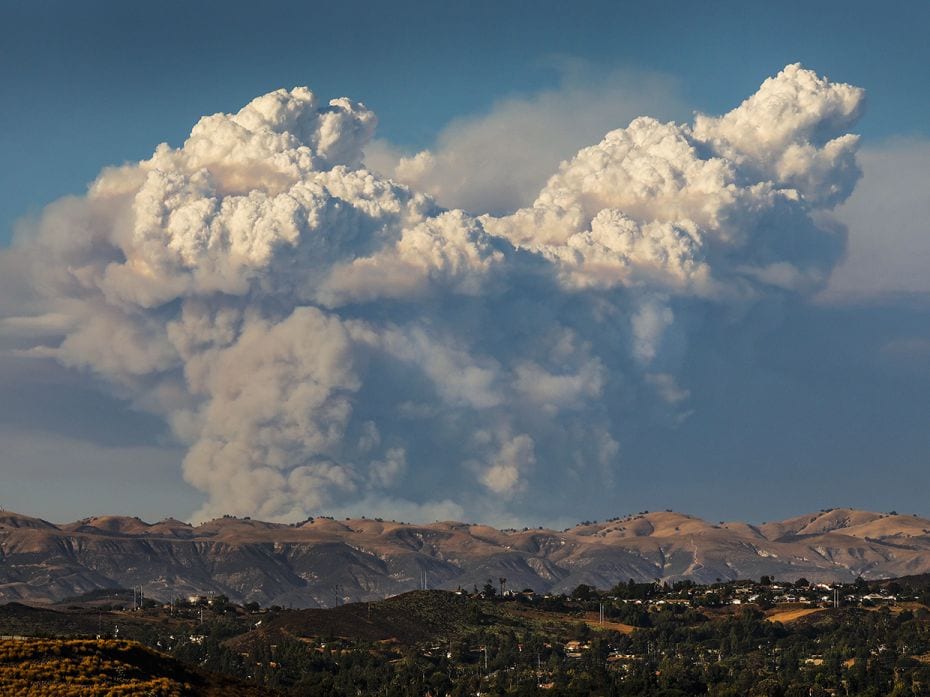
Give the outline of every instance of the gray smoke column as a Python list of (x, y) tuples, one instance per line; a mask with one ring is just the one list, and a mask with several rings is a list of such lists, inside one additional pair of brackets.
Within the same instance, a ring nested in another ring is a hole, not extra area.
[(363, 105), (341, 98), (322, 105), (308, 89), (280, 90), (257, 98), (236, 114), (202, 117), (180, 149), (161, 144), (149, 160), (103, 171), (84, 196), (52, 203), (3, 261), (22, 270), (35, 313), (5, 319), (21, 333), (39, 327), (33, 352), (88, 371), (140, 408), (163, 416), (188, 450), (183, 466), (186, 479), (208, 496), (196, 519), (228, 513), (288, 521), (323, 511), (398, 512), (406, 518), (481, 516), (501, 522), (543, 513), (593, 473), (607, 487), (624, 466), (617, 431), (622, 419), (635, 419), (647, 403), (683, 415), (690, 395), (678, 372), (688, 333), (687, 316), (708, 304), (746, 306), (766, 297), (817, 292), (843, 250), (844, 234), (822, 214), (848, 196), (858, 177), (855, 136), (845, 133), (862, 112), (863, 92), (793, 65), (766, 81), (755, 95), (723, 117), (698, 116), (692, 126), (639, 118), (564, 162), (530, 206), (503, 218), (443, 210), (424, 194), (365, 170), (360, 164), (377, 120)]

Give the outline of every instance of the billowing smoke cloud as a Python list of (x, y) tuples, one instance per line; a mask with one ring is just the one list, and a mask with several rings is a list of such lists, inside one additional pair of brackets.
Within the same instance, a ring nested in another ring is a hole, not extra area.
[(324, 511), (398, 512), (407, 517), (444, 515), (506, 520), (551, 519), (555, 502), (583, 490), (592, 474), (608, 491), (623, 470), (621, 431), (638, 413), (666, 413), (673, 421), (688, 414), (689, 387), (681, 369), (690, 329), (707, 305), (727, 305), (741, 312), (768, 298), (819, 291), (843, 250), (844, 234), (822, 214), (850, 194), (858, 175), (855, 136), (845, 134), (862, 110), (862, 90), (829, 82), (795, 64), (765, 82), (757, 93), (723, 117), (698, 116), (692, 126), (639, 118), (564, 162), (529, 206), (502, 217), (443, 210), (426, 195), (361, 168), (376, 117), (362, 105), (342, 98), (322, 105), (306, 87), (264, 95), (234, 114), (203, 117), (182, 147), (159, 146), (150, 160), (103, 171), (84, 197), (64, 199), (48, 207), (3, 262), (17, 267), (31, 291), (32, 317), (6, 317), (6, 326), (44, 339), (30, 351), (91, 372), (137, 407), (163, 416), (186, 449), (184, 477), (208, 497), (197, 519), (230, 512), (291, 521)]

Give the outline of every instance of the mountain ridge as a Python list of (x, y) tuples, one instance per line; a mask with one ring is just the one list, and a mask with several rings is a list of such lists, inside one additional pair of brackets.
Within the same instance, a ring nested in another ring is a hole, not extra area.
[(305, 607), (327, 607), (353, 601), (379, 599), (426, 585), (443, 588), (482, 586), (488, 579), (508, 578), (508, 588), (532, 588), (538, 592), (567, 592), (582, 583), (606, 589), (627, 579), (670, 581), (690, 579), (701, 583), (766, 575), (786, 580), (847, 581), (860, 577), (875, 579), (930, 572), (930, 520), (914, 516), (839, 508), (756, 525), (736, 521), (713, 524), (695, 516), (670, 511), (644, 512), (597, 522), (587, 521), (561, 531), (542, 528), (508, 529), (451, 521), (418, 525), (367, 517), (341, 520), (321, 516), (291, 525), (227, 516), (195, 526), (169, 518), (152, 524), (129, 516), (98, 516), (56, 525), (42, 519), (0, 510), (0, 601), (53, 602), (98, 588), (143, 586), (148, 597), (164, 599), (194, 594), (224, 594), (234, 600)]

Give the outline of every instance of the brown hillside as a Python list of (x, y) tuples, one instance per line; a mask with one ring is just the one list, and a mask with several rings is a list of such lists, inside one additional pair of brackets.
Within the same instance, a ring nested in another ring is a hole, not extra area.
[(224, 594), (234, 600), (295, 607), (329, 607), (392, 596), (421, 587), (471, 589), (505, 577), (507, 589), (564, 592), (582, 583), (605, 589), (630, 579), (673, 581), (686, 578), (699, 582), (767, 576), (788, 580), (804, 577), (816, 581), (889, 578), (930, 572), (930, 520), (846, 509), (835, 509), (756, 526), (738, 522), (714, 523), (670, 511), (637, 514), (562, 530), (498, 530), (489, 526), (450, 522), (416, 525), (381, 520), (317, 518), (294, 525), (223, 517), (194, 527), (171, 519), (151, 525), (136, 518), (102, 516), (60, 526), (5, 511), (0, 519), (0, 600), (53, 601), (101, 588), (143, 586), (148, 597), (165, 599), (192, 594)]

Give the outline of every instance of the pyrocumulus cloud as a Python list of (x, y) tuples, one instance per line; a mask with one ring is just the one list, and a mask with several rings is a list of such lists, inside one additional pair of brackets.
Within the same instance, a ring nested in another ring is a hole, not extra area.
[(7, 313), (0, 326), (35, 339), (29, 351), (96, 374), (102, 383), (140, 408), (162, 416), (185, 448), (184, 477), (207, 496), (195, 519), (227, 513), (290, 521), (328, 510), (400, 511), (404, 517), (535, 517), (593, 473), (608, 488), (624, 467), (620, 426), (646, 408), (686, 416), (690, 394), (679, 364), (692, 317), (709, 304), (746, 308), (770, 298), (820, 291), (844, 247), (844, 232), (824, 214), (847, 197), (857, 181), (856, 137), (847, 133), (862, 111), (863, 92), (793, 65), (766, 81), (756, 94), (722, 117), (698, 115), (692, 125), (638, 118), (561, 164), (530, 205), (504, 217), (443, 209), (426, 194), (361, 167), (377, 119), (364, 105), (342, 98), (323, 103), (306, 87), (259, 96), (237, 113), (203, 117), (180, 148), (160, 145), (149, 160), (103, 171), (85, 195), (52, 203), (4, 256), (3, 267), (17, 268), (18, 293), (29, 292), (31, 315)]

